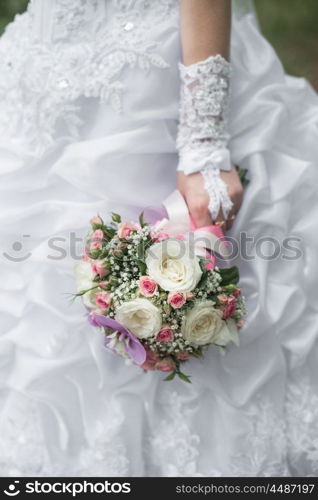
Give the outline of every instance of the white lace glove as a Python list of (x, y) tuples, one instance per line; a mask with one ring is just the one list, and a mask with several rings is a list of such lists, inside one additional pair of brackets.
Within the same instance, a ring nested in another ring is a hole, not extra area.
[(227, 130), (227, 114), (228, 110), (231, 66), (221, 55), (216, 55), (189, 66), (179, 65), (181, 80), (180, 119), (177, 141), (177, 148), (179, 152), (179, 161), (178, 170), (187, 175), (200, 171), (203, 176), (206, 189), (210, 197), (209, 210), (214, 221), (217, 217), (221, 208), (226, 219), (233, 205), (229, 197), (226, 185), (220, 177), (220, 170), (231, 170), (230, 154), (227, 145), (229, 138)]

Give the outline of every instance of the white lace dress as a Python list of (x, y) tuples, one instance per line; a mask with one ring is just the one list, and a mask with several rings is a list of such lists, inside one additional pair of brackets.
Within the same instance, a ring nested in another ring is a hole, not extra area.
[(0, 424), (0, 470), (2, 475), (187, 476), (227, 476), (316, 475), (318, 471), (318, 346), (316, 289), (318, 233), (317, 185), (318, 98), (305, 80), (286, 77), (276, 54), (260, 34), (253, 13), (235, 15), (232, 33), (233, 90), (231, 100), (231, 151), (233, 162), (248, 169), (250, 181), (243, 206), (232, 231), (234, 237), (245, 231), (249, 237), (260, 238), (267, 234), (281, 242), (288, 236), (300, 238), (301, 257), (290, 261), (281, 255), (271, 261), (260, 257), (255, 240), (247, 252), (254, 258), (238, 258), (244, 291), (248, 299), (249, 318), (241, 336), (243, 345), (222, 356), (212, 348), (203, 362), (195, 360), (187, 365), (187, 373), (192, 376), (192, 386), (177, 380), (167, 384), (158, 372), (144, 375), (137, 367), (126, 365), (103, 349), (101, 334), (87, 325), (81, 303), (69, 304), (65, 293), (74, 292), (73, 263), (81, 248), (74, 238), (84, 236), (88, 219), (98, 212), (118, 211), (131, 218), (144, 206), (160, 203), (175, 187), (177, 158), (176, 145), (180, 84), (178, 70), (180, 58), (178, 0), (31, 0), (27, 13), (17, 17), (0, 40), (0, 219), (1, 223)]

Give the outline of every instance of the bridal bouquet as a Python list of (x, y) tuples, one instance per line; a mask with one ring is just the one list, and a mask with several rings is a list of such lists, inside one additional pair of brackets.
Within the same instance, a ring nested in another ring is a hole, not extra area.
[(174, 235), (178, 224), (174, 224), (172, 220), (163, 219), (154, 224), (146, 223), (141, 215), (139, 222), (123, 222), (118, 214), (113, 213), (111, 222), (106, 224), (99, 215), (91, 220), (91, 230), (87, 239), (84, 256), (76, 266), (78, 291), (77, 296), (81, 296), (86, 307), (90, 324), (103, 329), (105, 348), (138, 365), (145, 370), (159, 370), (168, 374), (165, 380), (172, 380), (176, 375), (186, 382), (191, 381), (180, 369), (190, 357), (202, 357), (206, 349), (213, 345), (223, 350), (232, 342), (239, 344), (238, 330), (243, 325), (244, 300), (237, 285), (239, 278), (237, 267), (222, 269), (216, 266), (212, 246), (221, 241), (219, 227), (212, 226)]

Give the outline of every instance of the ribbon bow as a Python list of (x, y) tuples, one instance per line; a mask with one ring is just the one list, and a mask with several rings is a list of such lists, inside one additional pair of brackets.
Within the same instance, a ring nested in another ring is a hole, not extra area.
[[(195, 224), (193, 218), (189, 215), (188, 208), (184, 199), (179, 191), (176, 190), (169, 195), (163, 203), (166, 214), (159, 214), (163, 217), (156, 225), (156, 229), (164, 232), (170, 237), (179, 237), (182, 235), (184, 239), (190, 241), (190, 235), (195, 248), (196, 255), (207, 257), (212, 261), (215, 259), (208, 252), (218, 253), (222, 258), (227, 259), (228, 255), (228, 250), (222, 229), (217, 225), (210, 225), (198, 228)], [(158, 210), (156, 214), (158, 218)]]

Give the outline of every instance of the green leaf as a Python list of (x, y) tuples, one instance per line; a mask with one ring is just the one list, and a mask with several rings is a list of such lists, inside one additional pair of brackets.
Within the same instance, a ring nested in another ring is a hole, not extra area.
[(116, 223), (120, 223), (121, 221), (121, 216), (118, 214), (113, 212), (111, 213), (112, 217), (112, 221)]
[(175, 370), (174, 372), (173, 372), (170, 374), (164, 379), (162, 380), (166, 381), (170, 381), (174, 379), (177, 373)]
[(143, 260), (144, 260), (145, 256), (145, 247), (143, 239), (142, 242), (141, 240), (137, 246), (137, 251), (138, 259)]
[(239, 271), (236, 265), (232, 267), (228, 268), (223, 268), (219, 270), (220, 274), (222, 278), (221, 286), (224, 286), (234, 284), (236, 285), (239, 281)]
[(105, 225), (104, 232), (108, 239), (112, 239), (116, 233), (116, 230), (115, 229), (108, 226), (107, 228)]
[(144, 261), (140, 259), (136, 259), (136, 261), (135, 261), (138, 267), (141, 274), (144, 275), (146, 274), (147, 267)]
[(177, 374), (182, 381), (183, 379), (183, 381), (188, 383), (192, 383), (189, 376), (186, 375), (179, 371), (178, 373), (177, 371)]
[(202, 349), (200, 348), (196, 348), (198, 349), (193, 349), (193, 352), (192, 350), (191, 355), (197, 358), (201, 358), (203, 355)]
[(92, 249), (94, 250), (90, 250), (89, 255), (90, 253), (90, 257), (94, 260), (98, 259), (101, 256), (102, 250), (98, 249)]
[(139, 219), (139, 223), (142, 228), (145, 226), (144, 215), (144, 211), (140, 214)]
[(203, 273), (201, 278), (197, 286), (200, 288), (204, 288), (205, 285), (207, 281), (208, 277), (208, 272), (205, 270)]
[(238, 166), (236, 166), (236, 169), (243, 187), (245, 188), (249, 183), (250, 182), (248, 178), (247, 177), (248, 170), (246, 169), (244, 169)]
[(88, 292), (93, 290), (97, 288), (99, 288), (98, 284), (97, 286), (94, 286), (88, 289), (83, 290), (75, 294), (75, 297), (80, 297), (84, 295)]

